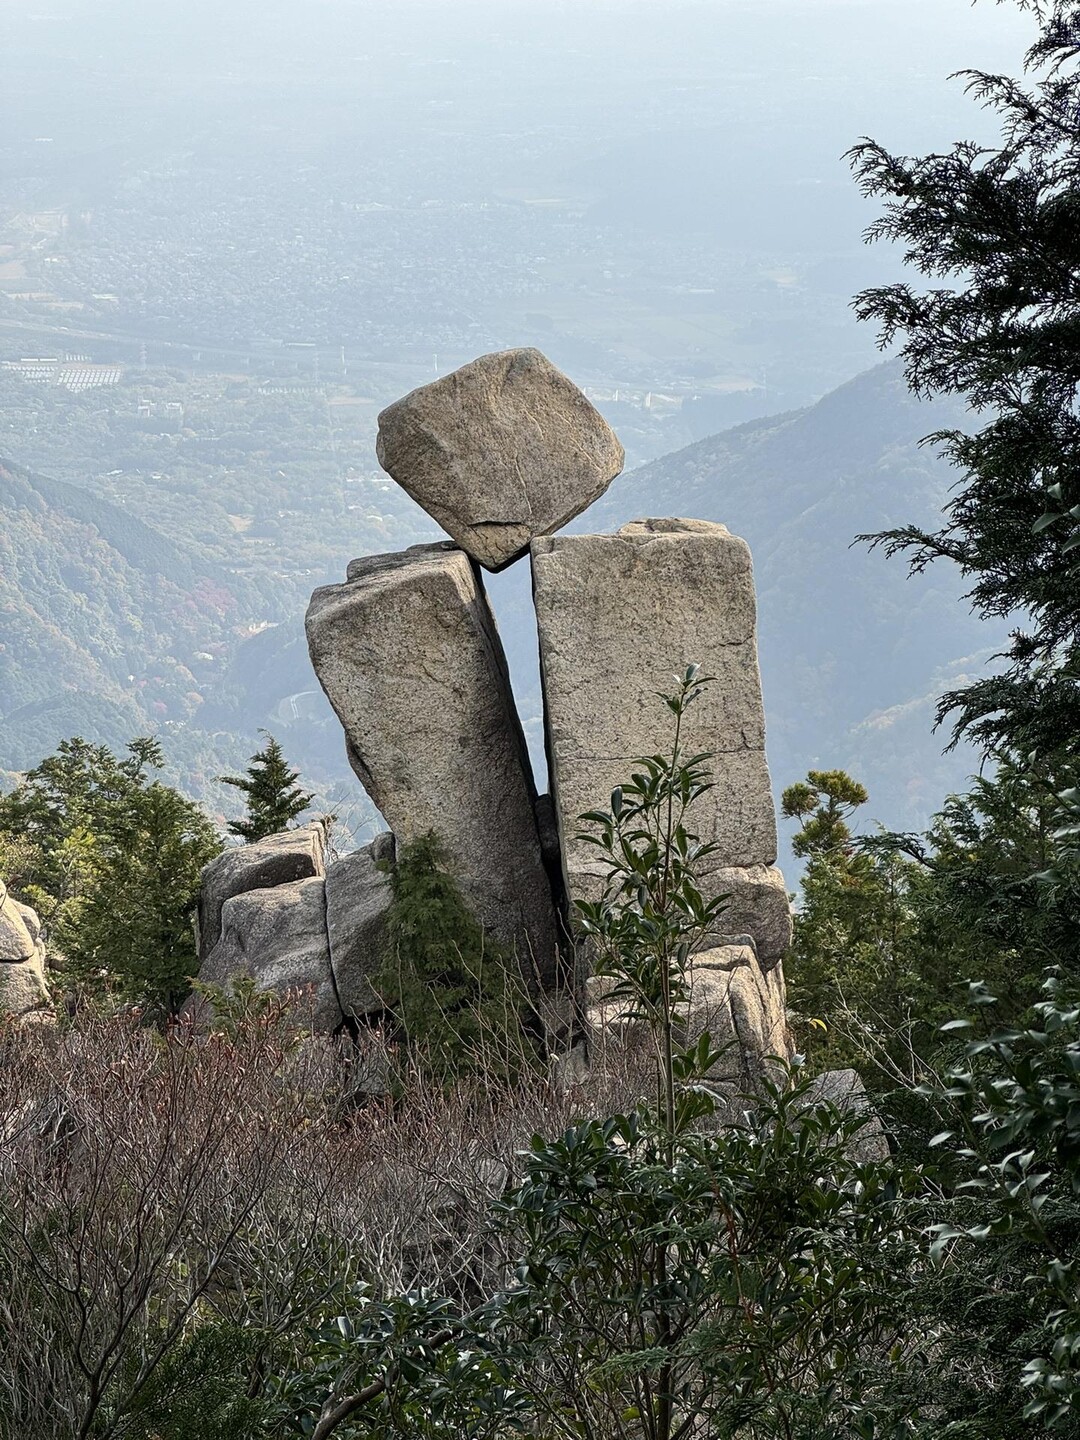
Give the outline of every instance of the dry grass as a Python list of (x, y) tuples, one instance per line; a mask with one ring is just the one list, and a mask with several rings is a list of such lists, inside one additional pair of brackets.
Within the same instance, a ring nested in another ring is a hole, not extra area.
[(266, 1337), (253, 1361), (252, 1388), (276, 1341), (294, 1337), (333, 1309), (359, 1281), (383, 1293), (433, 1288), (468, 1305), (502, 1285), (507, 1269), (488, 1224), (488, 1207), (517, 1172), (517, 1154), (535, 1133), (556, 1134), (584, 1113), (640, 1092), (640, 1077), (616, 1073), (582, 1091), (565, 1091), (538, 1077), (509, 1091), (487, 1093), (478, 1083), (449, 1094), (415, 1077), (398, 1100), (357, 1101), (353, 1076), (384, 1063), (374, 1036), (361, 1057), (330, 1041), (300, 1043), (289, 1034), (286, 1002), (202, 1040), (180, 1029), (166, 1038), (142, 1026), (137, 1015), (82, 1017), (68, 1028), (16, 1027), (0, 1030), (0, 1440), (39, 1434), (54, 1439), (128, 1434), (125, 1417), (196, 1323), (220, 1321)]

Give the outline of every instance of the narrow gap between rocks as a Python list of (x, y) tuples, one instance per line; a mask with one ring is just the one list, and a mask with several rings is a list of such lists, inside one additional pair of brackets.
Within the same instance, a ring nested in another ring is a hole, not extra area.
[(538, 632), (532, 596), (530, 560), (526, 556), (498, 574), (484, 574), (483, 579), (507, 659), (513, 692), (529, 752), (538, 794), (547, 790), (548, 776), (544, 736), (544, 720), (539, 661)]

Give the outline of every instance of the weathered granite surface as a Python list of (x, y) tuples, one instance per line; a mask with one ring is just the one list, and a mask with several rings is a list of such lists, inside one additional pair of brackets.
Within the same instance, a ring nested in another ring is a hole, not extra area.
[(352, 562), (347, 583), (316, 590), (307, 612), (307, 635), (314, 669), (345, 731), (349, 762), (401, 844), (433, 832), (440, 842), (446, 863), (479, 920), (499, 944), (515, 952), (526, 978), (547, 985), (556, 967), (556, 918), (550, 883), (544, 870), (535, 811), (535, 788), (498, 633), (476, 566), (455, 546), (442, 543)]
[(730, 868), (771, 867), (777, 855), (776, 823), (764, 746), (764, 719), (755, 632), (756, 612), (750, 549), (721, 525), (696, 520), (654, 519), (632, 522), (613, 535), (558, 535), (533, 541), (532, 558), (552, 780), (568, 891), (574, 899), (595, 895), (601, 868), (592, 850), (577, 839), (581, 812), (607, 806), (612, 789), (623, 781), (634, 758), (671, 749), (671, 715), (656, 695), (673, 689), (673, 673), (695, 662), (714, 680), (684, 718), (683, 753), (713, 752), (714, 789), (696, 804), (691, 823), (702, 839), (718, 845), (702, 876), (712, 894), (719, 892)]
[(46, 951), (39, 917), (33, 909), (15, 900), (9, 893), (4, 882), (0, 880), (0, 1015), (10, 1015), (22, 1019), (51, 1014), (51, 1001), (46, 972)]
[[(690, 1044), (706, 1031), (720, 1057), (710, 1076), (750, 1089), (775, 1061), (790, 1061), (793, 1051), (786, 1018), (786, 993), (781, 965), (764, 974), (751, 947), (728, 944), (694, 956), (686, 974), (691, 992), (676, 1029), (678, 1043)], [(632, 1016), (626, 1000), (609, 998), (610, 981), (599, 979), (588, 982), (590, 1002), (586, 1012), (590, 1030), (589, 1047), (599, 1065), (604, 1063), (606, 1047), (649, 1044), (646, 1023)]]
[(767, 971), (780, 960), (790, 946), (792, 937), (792, 912), (783, 875), (776, 867), (759, 865), (742, 868), (724, 868), (713, 871), (710, 876), (710, 889), (715, 893), (728, 895), (726, 906), (719, 919), (718, 943), (747, 934), (753, 939), (760, 966)]
[(806, 1108), (824, 1102), (834, 1106), (840, 1111), (865, 1116), (865, 1123), (857, 1129), (848, 1145), (848, 1153), (857, 1164), (874, 1163), (888, 1160), (891, 1152), (883, 1124), (871, 1101), (860, 1076), (856, 1070), (849, 1068), (825, 1072), (814, 1078), (805, 1102)]
[(558, 529), (602, 495), (624, 464), (624, 450), (606, 422), (583, 393), (537, 350), (526, 347), (482, 356), (451, 374), (414, 391), (385, 409), (379, 416), (378, 457), (383, 467), (466, 551), (487, 568), (497, 571), (525, 553), (531, 539)]
[(324, 874), (326, 833), (323, 823), (318, 822), (307, 826), (275, 834), (253, 843), (229, 848), (209, 863), (202, 872), (198, 916), (199, 955), (205, 961), (220, 939), (222, 908), (231, 897), (253, 890), (268, 888)]
[[(311, 877), (266, 888), (252, 889), (227, 899), (221, 910), (221, 936), (199, 971), (199, 981), (228, 989), (239, 975), (252, 978), (258, 991), (301, 991), (297, 1004), (297, 1018), (318, 1034), (336, 1031), (343, 1018), (333, 978), (327, 927), (325, 884), (323, 877)], [(197, 1015), (205, 1014), (205, 1006), (196, 1006)]]
[(5, 883), (0, 880), (0, 964), (19, 964), (33, 959), (37, 953), (37, 940), (28, 926), (27, 919), (32, 916), (33, 922), (37, 926), (37, 917), (35, 913), (15, 901), (8, 892)]
[(371, 981), (389, 958), (388, 911), (392, 898), (392, 883), (384, 865), (393, 861), (394, 836), (384, 833), (370, 845), (342, 857), (327, 868), (325, 883), (330, 960), (339, 1003), (346, 1018), (361, 1018), (382, 1008), (382, 1002)]

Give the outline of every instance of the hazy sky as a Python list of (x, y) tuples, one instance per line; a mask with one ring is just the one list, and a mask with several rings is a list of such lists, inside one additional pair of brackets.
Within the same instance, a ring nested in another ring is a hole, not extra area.
[[(617, 118), (610, 129), (636, 135), (730, 114), (735, 122), (787, 111), (793, 101), (839, 154), (856, 135), (886, 126), (888, 142), (902, 148), (948, 143), (938, 126), (978, 120), (946, 76), (965, 65), (1017, 70), (1030, 23), (1012, 3), (960, 0), (152, 0), (0, 0), (0, 128), (14, 134), (53, 113), (93, 132), (117, 124), (133, 128), (172, 97), (188, 105), (243, 103), (236, 84), (257, 81), (275, 89), (285, 106), (321, 87), (346, 86), (354, 101), (407, 122), (420, 108), (443, 104), (488, 122), (493, 99), (511, 111), (513, 124), (558, 124), (565, 116), (595, 111), (601, 133), (605, 106)], [(183, 125), (199, 126), (199, 108), (186, 112)]]

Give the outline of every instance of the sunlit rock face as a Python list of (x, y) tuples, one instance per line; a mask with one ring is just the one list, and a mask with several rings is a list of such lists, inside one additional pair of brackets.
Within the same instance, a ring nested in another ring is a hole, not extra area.
[(184, 1020), (200, 1029), (213, 1023), (213, 988), (234, 995), (239, 980), (251, 980), (256, 991), (289, 995), (295, 1028), (330, 1036), (383, 1009), (383, 1002), (372, 982), (389, 958), (387, 921), (392, 892), (393, 836), (387, 835), (324, 866), (325, 826), (318, 824), (274, 835), (219, 856), (204, 872), (203, 913), (213, 910), (215, 940), (202, 958), (199, 973), (200, 987), (184, 1007)]
[[(686, 973), (688, 1000), (679, 1013), (676, 1037), (679, 1044), (691, 1045), (707, 1032), (717, 1057), (709, 1077), (729, 1083), (738, 1091), (754, 1087), (767, 1073), (778, 1079), (793, 1053), (786, 1015), (786, 995), (781, 966), (763, 973), (752, 946), (726, 945), (694, 955)], [(609, 1066), (619, 1058), (611, 1052), (640, 1048), (650, 1053), (654, 1042), (639, 1012), (624, 999), (610, 996), (610, 981), (591, 981), (586, 1012), (592, 1063)]]
[(250, 891), (265, 889), (325, 874), (325, 825), (316, 823), (227, 849), (208, 864), (202, 872), (198, 917), (199, 959), (205, 961), (221, 938), (223, 908), (231, 898)]
[(33, 909), (14, 900), (9, 893), (4, 882), (0, 880), (0, 1014), (25, 1018), (51, 1015), (51, 1001), (46, 974), (46, 951), (39, 917)]
[(457, 547), (444, 543), (352, 562), (347, 583), (316, 590), (307, 613), (307, 632), (313, 667), (344, 728), (349, 762), (401, 844), (435, 833), (447, 864), (479, 921), (504, 950), (514, 953), (529, 984), (545, 988), (556, 969), (556, 918), (551, 885), (545, 871), (535, 810), (536, 793), (497, 628), (476, 565)]
[(383, 1001), (372, 982), (391, 958), (388, 930), (388, 914), (392, 897), (391, 869), (394, 861), (395, 845), (393, 834), (382, 834), (368, 846), (341, 857), (327, 868), (325, 884), (328, 939), (333, 979), (343, 1016), (353, 1022), (383, 1009)]
[(332, 973), (326, 916), (325, 880), (318, 876), (275, 886), (250, 890), (227, 899), (222, 907), (220, 938), (200, 969), (199, 981), (228, 991), (240, 976), (252, 979), (257, 990), (292, 994), (298, 1023), (316, 1033), (332, 1033), (340, 1027), (343, 1018)]
[(567, 891), (572, 899), (595, 899), (605, 872), (595, 850), (580, 837), (582, 813), (607, 807), (612, 790), (626, 778), (636, 757), (671, 750), (671, 714), (658, 697), (673, 690), (673, 672), (695, 662), (712, 681), (684, 716), (681, 746), (684, 756), (708, 752), (713, 788), (695, 804), (690, 824), (703, 841), (715, 846), (698, 876), (708, 894), (730, 894), (729, 933), (750, 935), (766, 965), (779, 960), (790, 940), (790, 916), (782, 876), (773, 868), (777, 849), (776, 823), (765, 751), (764, 719), (755, 630), (756, 609), (750, 549), (722, 525), (686, 519), (647, 519), (630, 523), (614, 534), (546, 537), (533, 542), (532, 559), (552, 783)]

